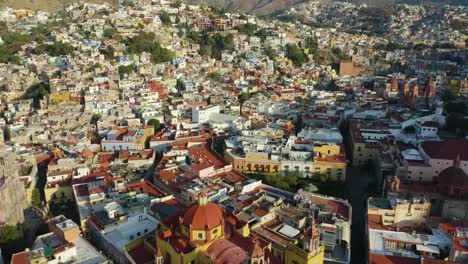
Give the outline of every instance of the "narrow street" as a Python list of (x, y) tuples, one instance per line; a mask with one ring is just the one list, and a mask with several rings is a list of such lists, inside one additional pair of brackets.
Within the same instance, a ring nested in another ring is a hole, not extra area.
[(368, 247), (367, 224), (367, 200), (369, 191), (368, 188), (370, 180), (369, 171), (361, 168), (351, 166), (347, 168), (348, 172), (347, 181), (348, 188), (350, 191), (352, 210), (351, 242), (351, 264), (360, 264), (367, 263)]

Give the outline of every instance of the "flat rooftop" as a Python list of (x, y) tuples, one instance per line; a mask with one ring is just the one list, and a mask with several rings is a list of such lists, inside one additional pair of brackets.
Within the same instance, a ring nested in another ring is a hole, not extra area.
[(76, 248), (77, 256), (79, 256), (79, 261), (78, 259), (76, 263), (85, 264), (91, 264), (102, 263), (106, 261), (107, 259), (92, 246), (87, 240), (82, 237), (78, 237), (78, 238), (72, 241), (75, 244)]
[(387, 209), (392, 209), (391, 204), (389, 200), (381, 199), (371, 199), (373, 200), (369, 200), (369, 208)]
[[(156, 219), (152, 217), (141, 212), (140, 214), (135, 214), (128, 217), (127, 221), (119, 222), (114, 225), (110, 227), (105, 229), (105, 234), (103, 235), (105, 238), (107, 240), (117, 248), (123, 252), (123, 248), (130, 243), (146, 235), (155, 231), (159, 223)], [(139, 216), (142, 216), (141, 220), (140, 220)]]

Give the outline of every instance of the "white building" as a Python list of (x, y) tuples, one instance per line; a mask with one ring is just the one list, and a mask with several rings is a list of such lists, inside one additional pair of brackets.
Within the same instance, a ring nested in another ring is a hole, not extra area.
[(202, 107), (198, 106), (192, 107), (192, 122), (200, 123), (204, 123), (208, 122), (211, 114), (220, 112), (220, 107), (217, 105), (213, 106)]

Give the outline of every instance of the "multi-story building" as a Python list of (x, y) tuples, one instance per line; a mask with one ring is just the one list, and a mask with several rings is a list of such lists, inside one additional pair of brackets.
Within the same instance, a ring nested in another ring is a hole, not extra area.
[(44, 188), (45, 201), (50, 204), (56, 204), (72, 202), (73, 201), (72, 182), (72, 178), (73, 170), (62, 170), (60, 171), (51, 171), (47, 176), (46, 184)]
[[(450, 254), (452, 244), (452, 240), (449, 234), (443, 228), (413, 229), (391, 226), (385, 226), (380, 223), (380, 216), (376, 215), (369, 215), (368, 225), (369, 253), (369, 259), (370, 263), (445, 263), (452, 264), (455, 262), (446, 262), (442, 259)], [(385, 260), (389, 262), (382, 262)]]
[(49, 219), (48, 224), (50, 233), (38, 236), (33, 244), (32, 248), (22, 252), (14, 254), (12, 257), (11, 264), (34, 263), (52, 264), (65, 263), (79, 263), (86, 264), (90, 263), (101, 264), (110, 263), (110, 261), (100, 253), (84, 238), (80, 234), (79, 226), (71, 220), (66, 218), (62, 215)]
[(219, 105), (214, 105), (216, 106), (202, 107), (198, 106), (194, 106), (192, 109), (192, 121), (196, 123), (204, 123), (208, 122), (211, 114), (219, 113), (220, 112), (220, 108)]
[(418, 224), (425, 223), (430, 211), (431, 203), (422, 198), (414, 198), (410, 200), (392, 199), (384, 199), (370, 198), (368, 202), (368, 214), (377, 215), (381, 217), (381, 224), (385, 226), (388, 225), (403, 227)]
[(160, 221), (154, 217), (148, 210), (151, 204), (151, 198), (147, 195), (141, 194), (126, 201), (127, 200), (114, 201), (92, 206), (93, 209), (88, 221), (88, 232), (95, 243), (96, 247), (112, 257), (115, 263), (124, 264), (130, 263), (128, 251), (132, 249), (132, 245), (141, 242), (155, 231)]
[(303, 177), (310, 177), (315, 174), (327, 174), (332, 180), (344, 180), (346, 173), (346, 162), (344, 148), (340, 145), (332, 143), (327, 143), (313, 142), (307, 139), (290, 136), (288, 140), (283, 139), (283, 131), (266, 128), (261, 131), (272, 131), (269, 133), (258, 133), (258, 131), (244, 131), (241, 136), (237, 136), (226, 139), (225, 159), (232, 164), (234, 170), (244, 173), (270, 173), (297, 174)]
[(131, 150), (144, 150), (147, 143), (154, 134), (154, 126), (149, 126), (145, 128), (135, 128), (121, 127), (114, 129), (107, 133), (106, 138), (101, 141), (101, 146), (103, 151), (108, 151)]

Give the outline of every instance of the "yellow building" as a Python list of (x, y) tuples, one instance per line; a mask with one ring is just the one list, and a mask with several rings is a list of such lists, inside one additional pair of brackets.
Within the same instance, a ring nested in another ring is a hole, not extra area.
[(324, 261), (324, 246), (320, 244), (320, 232), (315, 226), (315, 221), (312, 221), (311, 227), (305, 235), (301, 242), (297, 244), (289, 244), (285, 256), (285, 264), (322, 264)]
[(352, 161), (353, 166), (359, 166), (366, 165), (370, 161), (374, 161), (379, 159), (381, 152), (381, 148), (379, 142), (376, 140), (371, 140), (362, 135), (361, 129), (365, 129), (371, 126), (360, 121), (351, 121), (350, 126), (351, 143), (352, 155)]
[(321, 174), (326, 174), (333, 180), (345, 180), (346, 174), (346, 160), (344, 150), (340, 145), (332, 144), (314, 143), (314, 151), (315, 155), (314, 160), (314, 172)]
[(68, 92), (62, 92), (60, 93), (51, 93), (49, 99), (50, 97), (50, 103), (55, 104), (63, 102), (69, 102), (70, 100), (70, 93)]
[(281, 168), (281, 162), (278, 160), (271, 160), (268, 153), (256, 152), (250, 152), (245, 155), (245, 157), (236, 156), (232, 153), (226, 152), (224, 156), (226, 160), (232, 164), (234, 169), (242, 173), (251, 173), (255, 172), (268, 173), (275, 173), (280, 172)]
[(50, 204), (54, 204), (67, 203), (72, 202), (74, 199), (73, 189), (71, 184), (72, 172), (71, 170), (66, 170), (62, 171), (48, 172), (46, 185), (44, 188), (45, 201)]
[[(309, 171), (312, 173), (327, 174), (331, 180), (345, 180), (346, 172), (346, 160), (344, 150), (340, 145), (332, 144), (320, 144), (316, 143), (314, 146), (314, 150), (315, 156), (313, 161), (310, 161), (310, 165), (304, 163), (304, 171), (307, 175)], [(271, 159), (271, 154), (263, 152), (249, 152), (243, 155), (236, 153), (233, 150), (225, 151), (224, 158), (233, 165), (233, 169), (242, 173), (279, 173), (290, 168), (293, 168), (294, 163), (278, 160)]]
[(205, 192), (200, 193), (198, 203), (194, 204), (183, 213), (179, 213), (162, 220), (158, 228), (156, 236), (157, 251), (155, 257), (155, 263), (159, 264), (166, 263), (180, 264), (205, 263), (265, 263), (270, 262), (270, 258), (274, 258), (270, 251), (271, 245), (250, 234), (250, 230), (247, 224), (240, 220), (232, 214), (226, 215), (222, 209), (216, 204), (208, 201)]
[(72, 188), (70, 185), (63, 183), (65, 184), (59, 184), (49, 185), (44, 188), (45, 200), (50, 204), (66, 203), (74, 201), (73, 200), (73, 193)]
[(145, 149), (146, 144), (151, 138), (154, 134), (154, 127), (152, 126), (147, 126), (144, 130), (143, 135), (135, 137), (135, 149), (140, 150)]

